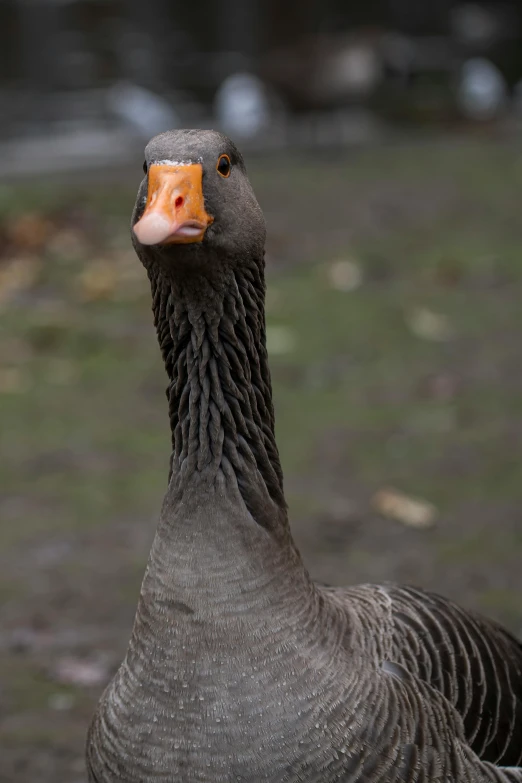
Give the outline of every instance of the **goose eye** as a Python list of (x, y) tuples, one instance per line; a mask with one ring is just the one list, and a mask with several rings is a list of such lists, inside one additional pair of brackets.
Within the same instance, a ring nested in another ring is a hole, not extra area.
[(148, 168), (147, 163), (145, 160), (143, 163), (143, 170), (145, 174), (147, 174)]
[(218, 172), (221, 176), (226, 178), (230, 175), (231, 169), (231, 162), (229, 156), (224, 154), (219, 157), (216, 167)]

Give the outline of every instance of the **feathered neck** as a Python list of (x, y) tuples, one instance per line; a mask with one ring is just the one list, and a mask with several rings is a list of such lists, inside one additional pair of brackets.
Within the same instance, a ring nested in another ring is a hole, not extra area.
[[(263, 260), (254, 259), (235, 267), (213, 258), (199, 272), (184, 268), (177, 278), (158, 267), (148, 267), (152, 287), (154, 319), (160, 346), (170, 382), (167, 391), (172, 438), (172, 451), (168, 492), (179, 497), (187, 484), (198, 480), (206, 482), (224, 479), (238, 488), (250, 513), (261, 524), (269, 527), (276, 506), (279, 518), (285, 507), (282, 472), (275, 438), (271, 383), (266, 349), (264, 300), (265, 289)], [(208, 274), (214, 263), (220, 274)]]

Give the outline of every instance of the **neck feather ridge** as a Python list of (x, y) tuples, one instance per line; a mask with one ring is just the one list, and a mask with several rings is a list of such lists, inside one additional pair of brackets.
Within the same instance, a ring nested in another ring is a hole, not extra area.
[(172, 453), (168, 491), (182, 492), (185, 484), (195, 476), (211, 480), (220, 475), (237, 485), (249, 510), (257, 521), (264, 502), (269, 499), (281, 509), (285, 509), (282, 473), (275, 438), (271, 383), (266, 349), (264, 304), (265, 286), (262, 266), (259, 262), (246, 265), (239, 271), (227, 267), (218, 282), (203, 274), (184, 275), (180, 280), (167, 279), (164, 273), (149, 274), (152, 284), (154, 317), (160, 346), (170, 382), (167, 391), (172, 438)]

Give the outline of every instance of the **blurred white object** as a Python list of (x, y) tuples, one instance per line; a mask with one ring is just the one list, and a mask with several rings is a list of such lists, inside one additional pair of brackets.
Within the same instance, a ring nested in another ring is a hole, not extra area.
[(109, 109), (136, 133), (147, 139), (161, 132), (171, 129), (180, 125), (178, 114), (164, 98), (146, 89), (129, 82), (121, 82), (114, 85), (108, 92), (108, 99)]
[(380, 59), (374, 47), (363, 42), (358, 42), (346, 46), (333, 54), (320, 70), (317, 79), (319, 84), (333, 96), (340, 98), (351, 96), (360, 96), (369, 94), (376, 86), (380, 79), (382, 71)]
[(424, 307), (415, 307), (412, 311), (408, 313), (406, 318), (407, 324), (413, 333), (420, 338), (433, 341), (445, 341), (450, 339), (453, 335), (453, 330), (449, 319), (443, 314), (434, 312)]
[(331, 286), (337, 290), (347, 292), (353, 291), (360, 287), (363, 281), (363, 275), (361, 267), (357, 261), (350, 259), (344, 260), (337, 260), (331, 263), (328, 269), (328, 276)]
[(269, 125), (270, 115), (270, 107), (264, 86), (260, 79), (247, 72), (233, 74), (226, 78), (218, 89), (215, 100), (215, 110), (221, 128), (227, 133), (246, 138), (255, 136)]
[(270, 325), (266, 329), (266, 339), (268, 352), (273, 355), (280, 355), (290, 353), (295, 350), (297, 343), (296, 334), (286, 326)]
[(488, 120), (499, 114), (505, 104), (507, 92), (505, 80), (501, 72), (492, 62), (485, 58), (472, 58), (463, 64), (458, 91), (458, 100), (459, 106), (465, 115), (476, 120)]
[(422, 529), (426, 529), (431, 527), (435, 524), (437, 516), (437, 511), (434, 505), (426, 501), (408, 496), (391, 488), (383, 488), (376, 493), (372, 500), (372, 505), (381, 515), (395, 520), (407, 526)]

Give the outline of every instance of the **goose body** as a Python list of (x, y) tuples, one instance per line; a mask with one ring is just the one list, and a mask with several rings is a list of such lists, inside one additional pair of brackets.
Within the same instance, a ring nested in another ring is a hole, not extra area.
[(146, 148), (146, 173), (139, 190), (132, 221), (134, 246), (150, 278), (156, 329), (169, 380), (168, 396), (172, 441), (170, 478), (141, 591), (133, 632), (124, 661), (102, 697), (87, 737), (87, 764), (91, 783), (298, 783), (522, 783), (522, 645), (500, 627), (437, 596), (407, 587), (372, 584), (343, 589), (313, 584), (290, 535), (276, 443), (264, 319), (264, 220), (247, 178), (242, 157), (229, 139), (213, 131), (173, 131), (154, 138)]

